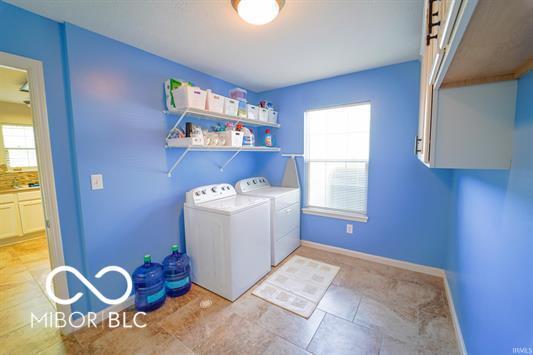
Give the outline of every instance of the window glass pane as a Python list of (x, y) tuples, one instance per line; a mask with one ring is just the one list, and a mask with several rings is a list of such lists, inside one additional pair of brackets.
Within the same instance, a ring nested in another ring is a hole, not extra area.
[(318, 134), (313, 136), (312, 144), (309, 146), (309, 150), (310, 156), (314, 159), (327, 159), (327, 151), (328, 143), (327, 145), (328, 137), (326, 134)]
[(312, 206), (329, 208), (339, 210), (348, 211), (366, 214), (367, 198), (368, 172), (368, 164), (365, 162), (350, 163), (346, 162), (309, 162), (309, 187), (308, 205)]
[(7, 160), (9, 167), (37, 167), (36, 151), (33, 149), (7, 149)]
[(326, 203), (326, 207), (334, 209), (350, 211), (366, 214), (366, 201), (367, 179), (367, 163), (327, 163)]
[(308, 172), (309, 170), (308, 189), (309, 192), (308, 197), (308, 204), (314, 206), (325, 206), (326, 198), (326, 192), (325, 187), (327, 183), (326, 178), (326, 162), (315, 162), (309, 164)]
[(2, 128), (3, 142), (4, 140), (4, 147), (8, 149), (11, 148), (35, 148), (34, 136), (33, 127), (29, 126), (3, 125)]
[(308, 202), (309, 206), (319, 207), (366, 214), (368, 177), (368, 169), (370, 134), (370, 118), (371, 110), (370, 103), (326, 109), (306, 112), (306, 151)]

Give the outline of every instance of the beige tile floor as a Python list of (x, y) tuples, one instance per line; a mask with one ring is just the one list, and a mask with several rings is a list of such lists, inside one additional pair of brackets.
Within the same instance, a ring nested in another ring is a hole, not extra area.
[[(434, 277), (305, 247), (300, 248), (294, 253), (340, 266), (340, 271), (310, 319), (305, 319), (255, 297), (248, 292), (232, 303), (196, 285), (184, 296), (167, 300), (163, 307), (147, 315), (144, 319), (148, 326), (144, 328), (109, 328), (107, 324), (81, 330), (66, 337), (51, 329), (29, 329), (23, 315), (30, 309), (48, 309), (52, 307), (40, 290), (43, 266), (39, 267), (37, 260), (42, 260), (43, 253), (36, 250), (39, 246), (45, 249), (46, 243), (32, 241), (25, 245), (0, 249), (1, 261), (0, 290), (2, 297), (0, 336), (0, 353), (89, 354), (179, 354), (183, 353), (220, 354), (457, 354), (458, 350), (442, 280)], [(3, 270), (10, 265), (18, 265), (16, 275), (11, 276)], [(205, 309), (199, 305), (208, 298), (212, 305)], [(127, 320), (131, 319), (134, 309), (125, 310)], [(23, 258), (17, 252), (29, 250), (28, 256)]]

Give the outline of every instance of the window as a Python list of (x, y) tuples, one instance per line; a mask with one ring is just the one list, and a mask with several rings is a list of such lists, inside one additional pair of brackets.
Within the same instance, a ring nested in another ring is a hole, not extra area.
[(368, 171), (371, 107), (370, 102), (346, 106), (308, 111), (305, 114), (305, 159), (307, 182), (307, 205), (303, 213), (323, 215), (332, 217), (366, 222), (367, 208)]
[(33, 127), (24, 125), (2, 125), (2, 136), (7, 166), (10, 168), (30, 168), (37, 167), (37, 163)]

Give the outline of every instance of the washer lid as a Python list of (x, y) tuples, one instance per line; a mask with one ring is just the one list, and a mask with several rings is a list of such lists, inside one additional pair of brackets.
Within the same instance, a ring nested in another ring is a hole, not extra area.
[(207, 211), (215, 213), (231, 215), (269, 202), (269, 200), (265, 198), (253, 196), (245, 195), (236, 195), (236, 196), (225, 198), (203, 203), (198, 204), (194, 205), (187, 204), (188, 207)]
[(275, 186), (277, 187), (266, 187), (258, 189), (245, 193), (246, 195), (257, 196), (273, 199), (292, 192), (300, 189), (297, 188), (279, 187)]

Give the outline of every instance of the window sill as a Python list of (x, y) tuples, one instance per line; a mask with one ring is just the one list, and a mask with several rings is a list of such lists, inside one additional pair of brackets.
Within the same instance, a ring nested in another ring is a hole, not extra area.
[(368, 216), (356, 213), (344, 212), (327, 210), (314, 207), (306, 207), (301, 209), (304, 214), (314, 215), (339, 219), (346, 220), (361, 222), (366, 223), (368, 220)]
[(7, 168), (6, 173), (17, 173), (34, 172), (38, 172), (38, 168), (34, 167), (35, 168)]

